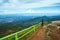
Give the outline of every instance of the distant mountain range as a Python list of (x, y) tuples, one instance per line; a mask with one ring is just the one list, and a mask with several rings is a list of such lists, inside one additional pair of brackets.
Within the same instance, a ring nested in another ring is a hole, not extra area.
[(20, 22), (24, 21), (35, 18), (34, 16), (26, 16), (14, 15), (0, 15), (0, 24), (3, 23), (14, 22), (20, 21)]
[(38, 17), (40, 16), (27, 16), (15, 15), (0, 15), (0, 24), (12, 22), (17, 22), (21, 23), (25, 21), (32, 20), (36, 21), (35, 20), (35, 18), (37, 22), (37, 20), (40, 21), (41, 21), (41, 18), (45, 19), (44, 20), (44, 21), (53, 20), (60, 20), (60, 15), (54, 16), (46, 16), (40, 17), (42, 16)]

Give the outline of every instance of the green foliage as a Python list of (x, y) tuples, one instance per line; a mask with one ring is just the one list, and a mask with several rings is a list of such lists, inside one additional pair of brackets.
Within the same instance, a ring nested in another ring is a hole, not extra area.
[[(28, 28), (15, 33), (2, 38), (0, 39), (5, 40), (14, 40), (16, 36), (18, 37), (18, 39), (22, 38), (28, 35), (33, 32), (35, 31), (33, 30), (36, 30), (39, 26), (41, 24), (37, 24), (35, 25), (34, 25)], [(11, 33), (11, 30), (10, 31)], [(17, 34), (17, 35), (16, 35), (16, 34)]]
[(46, 28), (52, 29), (51, 30), (56, 28), (58, 27), (50, 25)]

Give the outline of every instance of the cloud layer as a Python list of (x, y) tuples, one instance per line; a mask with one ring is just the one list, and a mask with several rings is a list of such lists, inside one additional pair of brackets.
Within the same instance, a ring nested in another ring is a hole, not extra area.
[(60, 14), (60, 0), (0, 0), (0, 14), (20, 14), (24, 15), (22, 14), (26, 15), (24, 14), (31, 15), (37, 15), (35, 14), (40, 15), (54, 15), (54, 12), (56, 16), (56, 14)]

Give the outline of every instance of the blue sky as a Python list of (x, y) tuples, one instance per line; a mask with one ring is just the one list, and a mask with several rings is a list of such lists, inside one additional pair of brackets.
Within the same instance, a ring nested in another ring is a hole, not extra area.
[(30, 16), (34, 15), (32, 16), (36, 16), (49, 15), (60, 15), (60, 0), (0, 0), (0, 14), (4, 14), (2, 15), (9, 14), (18, 14), (23, 15)]

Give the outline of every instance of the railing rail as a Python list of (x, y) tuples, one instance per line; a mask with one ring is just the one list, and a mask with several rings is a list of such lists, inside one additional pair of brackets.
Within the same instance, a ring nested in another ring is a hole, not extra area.
[(40, 23), (35, 25), (34, 25), (30, 27), (20, 31), (12, 34), (4, 37), (2, 38), (0, 38), (0, 40), (19, 40), (23, 37), (29, 35), (27, 34), (31, 33), (37, 29), (40, 25)]

